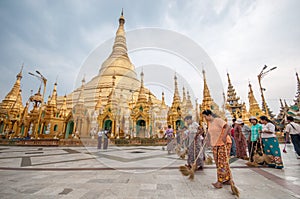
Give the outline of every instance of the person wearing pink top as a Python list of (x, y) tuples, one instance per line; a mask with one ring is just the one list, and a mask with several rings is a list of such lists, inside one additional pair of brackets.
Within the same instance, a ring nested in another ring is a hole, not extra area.
[(208, 134), (210, 143), (212, 147), (214, 159), (216, 164), (217, 170), (217, 182), (211, 184), (216, 188), (222, 188), (223, 185), (230, 185), (231, 177), (231, 173), (229, 163), (230, 151), (232, 142), (230, 136), (230, 127), (225, 121), (220, 118), (215, 118), (212, 116), (212, 112), (210, 110), (206, 110), (202, 112), (202, 113), (207, 122), (208, 128)]

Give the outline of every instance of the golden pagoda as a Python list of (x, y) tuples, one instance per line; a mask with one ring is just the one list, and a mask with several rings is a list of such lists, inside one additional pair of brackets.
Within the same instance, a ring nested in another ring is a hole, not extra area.
[[(215, 114), (220, 117), (224, 119), (225, 117), (225, 113), (221, 111), (220, 111), (219, 107), (214, 101), (211, 96), (209, 88), (207, 84), (206, 73), (205, 75), (205, 70), (202, 70), (203, 78), (204, 87), (203, 88), (203, 98), (202, 102), (200, 106), (200, 113), (205, 110), (210, 110)], [(200, 124), (204, 122), (205, 122), (201, 113), (200, 120)]]
[[(101, 111), (97, 119), (100, 126), (105, 130), (111, 130), (111, 137), (113, 137), (115, 136), (116, 124), (116, 116), (118, 109), (118, 105), (116, 100), (115, 91), (115, 82), (116, 78), (113, 74), (112, 78), (112, 82), (111, 91), (109, 95), (108, 96), (108, 101), (103, 110), (104, 111)], [(101, 103), (101, 96), (99, 96), (99, 100), (97, 104), (99, 106), (100, 106), (99, 103)]]
[(0, 104), (0, 133), (5, 132), (10, 132), (11, 136), (21, 128), (22, 128), (20, 122), (21, 118), (21, 114), (23, 111), (24, 107), (22, 103), (21, 88), (20, 86), (21, 84), (22, 75), (23, 65), (20, 71), (17, 75), (16, 78), (17, 78), (15, 83), (14, 83), (13, 87), (10, 91), (5, 97)]
[(177, 77), (175, 73), (174, 80), (174, 90), (173, 101), (171, 107), (168, 112), (168, 125), (171, 125), (173, 129), (174, 127), (175, 133), (177, 129), (184, 124), (183, 121), (184, 117), (182, 113), (182, 110), (180, 97), (178, 89)]
[[(71, 112), (73, 106), (79, 103), (80, 95), (82, 95), (84, 99), (84, 106), (89, 117), (83, 125), (89, 127), (84, 127), (84, 131), (79, 131), (79, 135), (82, 137), (89, 137), (90, 131), (98, 131), (98, 129), (111, 129), (112, 136), (117, 138), (122, 137), (134, 130), (136, 130), (134, 122), (130, 120), (131, 110), (134, 107), (139, 95), (139, 87), (141, 84), (137, 77), (134, 66), (131, 62), (128, 55), (127, 50), (126, 38), (124, 29), (125, 19), (122, 11), (119, 21), (119, 26), (117, 30), (112, 51), (108, 58), (102, 64), (98, 75), (93, 78), (84, 85), (84, 89), (80, 88), (77, 89), (67, 96), (67, 108), (70, 114), (65, 124), (70, 127), (68, 131), (71, 134), (78, 130), (78, 125), (77, 121), (82, 121), (74, 118)], [(150, 93), (154, 105), (161, 104), (161, 101), (156, 98), (147, 88), (144, 88), (144, 93)], [(64, 99), (62, 97), (58, 97), (57, 103), (62, 104)], [(113, 80), (113, 87), (112, 84), (112, 78)]]
[(133, 124), (137, 124), (133, 126), (133, 131), (136, 132), (136, 137), (140, 137), (142, 138), (146, 137), (150, 137), (147, 132), (149, 132), (150, 126), (150, 110), (152, 107), (152, 101), (150, 92), (149, 94), (149, 98), (147, 101), (147, 95), (146, 91), (144, 87), (143, 78), (144, 78), (144, 74), (145, 73), (141, 72), (141, 84), (137, 101), (133, 108), (131, 112), (131, 118), (133, 122)]
[(240, 98), (237, 96), (234, 88), (231, 82), (230, 77), (228, 72), (227, 74), (228, 79), (228, 83), (227, 98), (226, 109), (229, 110), (233, 118), (242, 118), (242, 107), (244, 105), (239, 102)]
[[(111, 89), (111, 82), (112, 76), (115, 76), (115, 89), (116, 95), (119, 95), (121, 90), (123, 91), (123, 95), (127, 97), (131, 96), (131, 91), (134, 90), (135, 91), (139, 88), (140, 82), (137, 78), (134, 65), (131, 62), (128, 55), (127, 50), (126, 38), (124, 29), (125, 19), (122, 11), (119, 21), (119, 26), (117, 30), (112, 51), (108, 58), (103, 62), (99, 71), (98, 75), (93, 78), (88, 82), (86, 83), (84, 93), (83, 93), (85, 100), (85, 106), (90, 110), (94, 110), (97, 102), (100, 90), (101, 90), (101, 95), (102, 101), (105, 105), (107, 102), (107, 97), (110, 93)], [(77, 103), (78, 96), (81, 91), (80, 87), (67, 96), (67, 100), (68, 108), (71, 109), (73, 105)], [(62, 103), (63, 99), (59, 98), (57, 103)], [(135, 93), (135, 97), (138, 95)]]
[(253, 92), (251, 83), (249, 81), (249, 90), (248, 94), (249, 104), (249, 112), (250, 116), (255, 116), (257, 118), (263, 115), (264, 115), (261, 109), (260, 108), (258, 103), (257, 100), (256, 100)]

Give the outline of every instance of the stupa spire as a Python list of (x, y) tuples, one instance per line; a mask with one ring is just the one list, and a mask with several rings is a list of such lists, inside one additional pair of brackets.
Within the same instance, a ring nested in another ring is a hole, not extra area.
[(115, 73), (112, 77), (112, 89), (108, 97), (108, 104), (115, 105), (117, 104), (115, 94), (115, 82), (116, 78)]
[(100, 88), (98, 100), (96, 106), (95, 105), (95, 110), (99, 110), (102, 106), (101, 94), (101, 90)]
[(162, 107), (166, 107), (165, 100), (164, 92), (162, 92), (162, 102), (161, 103)]
[(204, 84), (203, 93), (203, 98), (201, 106), (201, 110), (211, 109), (211, 106), (213, 101), (210, 94), (210, 91), (208, 87), (206, 77), (205, 70), (202, 70)]
[(254, 93), (253, 92), (251, 83), (249, 81), (249, 90), (248, 94), (249, 104), (249, 112), (251, 116), (255, 116), (257, 117), (263, 115), (262, 110), (261, 110), (257, 101), (254, 96)]
[[(23, 65), (22, 66), (20, 72), (17, 74), (15, 83), (14, 84), (12, 88), (0, 104), (0, 113), (3, 112), (3, 113), (9, 111), (16, 102), (19, 99), (17, 98), (22, 96), (19, 96), (21, 88), (21, 81), (22, 77)], [(23, 108), (23, 105), (22, 106)]]
[(238, 118), (242, 118), (242, 107), (243, 105), (239, 102), (240, 98), (240, 97), (237, 96), (234, 88), (231, 82), (231, 80), (229, 74), (230, 73), (227, 73), (228, 81), (227, 99), (226, 109), (227, 108), (231, 113), (233, 117)]
[(141, 77), (141, 84), (138, 97), (138, 103), (145, 103), (147, 102), (147, 98), (146, 93), (144, 86), (144, 75), (143, 70), (140, 75)]
[(180, 103), (180, 97), (178, 89), (177, 77), (175, 73), (174, 80), (175, 88), (174, 86), (175, 89), (174, 90), (173, 103)]
[(126, 41), (125, 32), (124, 28), (125, 20), (123, 13), (123, 11), (122, 9), (121, 15), (119, 19), (119, 25), (118, 29), (116, 33), (115, 42), (114, 40), (113, 50), (111, 56), (124, 56), (128, 58), (127, 51), (127, 46)]
[(67, 97), (68, 96), (64, 95), (63, 103), (60, 109), (60, 116), (62, 117), (66, 117), (67, 115)]
[[(128, 55), (127, 48), (126, 40), (125, 23), (124, 11), (121, 11), (121, 14), (118, 20), (118, 28), (117, 28), (111, 53), (107, 59), (102, 63), (98, 76), (97, 76), (86, 84), (90, 91), (92, 86), (96, 94), (101, 88), (103, 95), (101, 96), (108, 96), (112, 89), (107, 85), (111, 85), (111, 79), (113, 75), (116, 77), (117, 83), (115, 88), (117, 93), (123, 88), (124, 94), (123, 92), (125, 98), (128, 98), (132, 90), (137, 90), (140, 86), (140, 82), (137, 76), (134, 65), (132, 64)], [(98, 94), (91, 100), (91, 95), (87, 95), (89, 101), (93, 101), (92, 109), (94, 109), (98, 99)]]
[(81, 89), (81, 91), (80, 91), (78, 99), (78, 103), (83, 104), (84, 102), (84, 92), (85, 82), (85, 78), (84, 76), (81, 82), (82, 82)]
[(56, 83), (55, 81), (54, 86), (51, 97), (50, 104), (54, 106), (55, 108), (57, 105), (57, 81)]
[(182, 100), (182, 106), (185, 107), (187, 102), (186, 94), (185, 89), (185, 87), (182, 88), (183, 92), (182, 90), (182, 97), (183, 95)]
[(189, 91), (187, 91), (187, 97), (186, 108), (189, 113), (193, 108), (192, 102), (191, 101), (191, 97), (189, 93)]
[(16, 78), (17, 78), (15, 83), (14, 84), (13, 88), (11, 90), (7, 95), (5, 98), (5, 99), (10, 100), (16, 100), (18, 96), (19, 92), (20, 88), (21, 90), (20, 85), (21, 85), (20, 83), (22, 78), (23, 64), (20, 71), (17, 75)]

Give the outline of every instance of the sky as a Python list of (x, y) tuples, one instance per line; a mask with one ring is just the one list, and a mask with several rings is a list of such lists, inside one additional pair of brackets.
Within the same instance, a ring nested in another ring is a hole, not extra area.
[[(296, 0), (275, 0), (253, 1), (215, 0), (165, 1), (161, 0), (153, 1), (134, 0), (130, 1), (113, 0), (109, 1), (87, 0), (83, 1), (71, 0), (0, 0), (0, 70), (1, 74), (0, 83), (0, 99), (2, 100), (12, 87), (20, 68), (24, 64), (22, 84), (23, 101), (27, 101), (32, 88), (35, 93), (40, 84), (38, 79), (27, 74), (39, 70), (48, 79), (47, 96), (51, 92), (54, 82), (58, 81), (58, 95), (68, 94), (78, 86), (77, 80), (86, 60), (93, 51), (107, 41), (111, 41), (110, 48), (116, 31), (118, 27), (118, 20), (122, 8), (124, 9), (125, 25), (125, 30), (129, 32), (142, 29), (153, 28), (170, 31), (184, 36), (198, 45), (205, 52), (212, 62), (217, 72), (215, 80), (213, 75), (209, 76), (209, 83), (213, 84), (214, 81), (221, 81), (225, 94), (228, 86), (226, 73), (230, 73), (231, 81), (241, 101), (248, 103), (248, 83), (251, 82), (257, 102), (261, 105), (261, 101), (257, 77), (265, 64), (270, 68), (277, 67), (262, 79), (262, 85), (266, 90), (264, 94), (267, 102), (272, 111), (277, 114), (280, 106), (279, 99), (286, 99), (288, 104), (292, 104), (297, 90), (295, 73), (300, 71), (300, 12), (298, 12), (300, 1)], [(128, 53), (134, 65), (139, 69), (140, 64), (133, 51)], [(220, 94), (211, 89), (212, 96), (221, 105), (220, 99), (216, 95)], [(128, 47), (134, 43), (134, 37), (127, 38)], [(94, 75), (87, 72), (85, 79), (89, 81)], [(201, 103), (201, 93), (196, 95)], [(208, 67), (206, 62), (203, 66), (196, 66), (204, 68)], [(99, 58), (98, 63), (105, 61)], [(104, 59), (110, 54), (103, 55)], [(203, 87), (202, 81), (198, 86)], [(197, 87), (193, 83), (190, 87)]]

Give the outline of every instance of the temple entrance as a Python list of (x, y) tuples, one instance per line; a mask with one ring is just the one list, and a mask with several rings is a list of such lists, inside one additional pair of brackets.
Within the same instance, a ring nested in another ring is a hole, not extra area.
[(105, 120), (104, 123), (104, 130), (110, 130), (112, 127), (112, 121), (110, 120)]
[(4, 122), (2, 121), (1, 120), (0, 127), (0, 133), (3, 133), (4, 126)]
[(178, 129), (183, 127), (184, 126), (184, 122), (181, 120), (177, 120), (175, 124), (176, 124), (176, 130), (178, 130)]
[(24, 133), (25, 127), (23, 123), (21, 126), (21, 131), (20, 132), (21, 136), (24, 136)]
[(146, 136), (146, 124), (145, 120), (138, 120), (136, 123), (136, 136), (141, 138), (145, 138)]
[(65, 135), (65, 139), (68, 139), (69, 135), (71, 135), (73, 133), (74, 125), (74, 121), (69, 121), (67, 124), (66, 132)]

